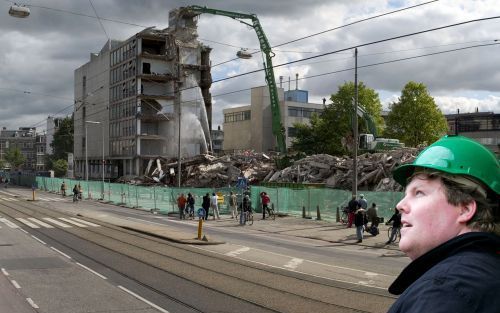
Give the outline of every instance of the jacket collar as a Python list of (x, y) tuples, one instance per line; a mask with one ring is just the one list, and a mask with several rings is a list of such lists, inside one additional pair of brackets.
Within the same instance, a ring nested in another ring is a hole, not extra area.
[(406, 267), (391, 285), (388, 290), (392, 294), (398, 295), (404, 292), (408, 287), (425, 273), (438, 263), (447, 258), (461, 251), (474, 249), (477, 250), (482, 250), (488, 253), (500, 255), (500, 237), (490, 233), (480, 232), (471, 232), (457, 236), (442, 244), (416, 259)]

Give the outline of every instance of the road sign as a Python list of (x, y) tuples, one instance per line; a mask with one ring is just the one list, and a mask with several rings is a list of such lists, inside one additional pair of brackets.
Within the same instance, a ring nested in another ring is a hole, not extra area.
[(203, 208), (199, 208), (197, 211), (197, 216), (200, 218), (204, 218), (205, 216), (205, 210)]

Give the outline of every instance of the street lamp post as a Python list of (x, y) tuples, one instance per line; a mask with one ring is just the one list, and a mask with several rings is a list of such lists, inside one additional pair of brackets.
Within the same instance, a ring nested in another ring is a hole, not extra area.
[[(104, 162), (104, 130), (103, 125), (101, 122), (95, 121), (85, 121), (85, 153), (86, 171), (87, 193), (87, 197), (90, 198), (90, 193), (88, 181), (88, 166), (89, 168), (88, 161), (88, 127), (87, 123), (90, 124), (101, 124), (102, 132), (102, 162)], [(104, 199), (104, 164), (102, 164), (103, 168), (102, 175), (103, 173), (102, 182), (102, 199)]]

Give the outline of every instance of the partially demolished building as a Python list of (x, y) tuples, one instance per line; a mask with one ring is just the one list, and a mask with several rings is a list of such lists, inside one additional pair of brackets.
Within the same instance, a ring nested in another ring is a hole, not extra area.
[(182, 157), (190, 157), (210, 151), (211, 107), (211, 97), (209, 90), (212, 81), (209, 57), (211, 49), (197, 41), (197, 20), (195, 15), (186, 15), (180, 10), (172, 10), (169, 15), (169, 27), (162, 30), (148, 28), (123, 41), (109, 41), (99, 53), (93, 53), (89, 62), (75, 70), (74, 150), (75, 156), (75, 176), (85, 178), (87, 159), (89, 166), (89, 178), (101, 178), (103, 164), (106, 178), (114, 178), (126, 175), (142, 175), (149, 162), (159, 156), (166, 157), (177, 157), (179, 152)]

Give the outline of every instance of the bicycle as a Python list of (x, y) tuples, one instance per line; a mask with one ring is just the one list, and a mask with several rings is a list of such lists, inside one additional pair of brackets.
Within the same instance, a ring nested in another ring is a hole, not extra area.
[(249, 211), (245, 212), (245, 224), (252, 225), (253, 225), (254, 219), (253, 212)]
[(396, 231), (396, 235), (394, 239), (391, 241), (391, 235), (393, 227), (394, 226), (390, 226), (388, 229), (387, 236), (388, 234), (388, 242), (393, 243), (391, 242), (397, 243), (400, 241), (401, 237), (400, 228), (398, 227)]
[(349, 208), (346, 207), (342, 208), (342, 213), (340, 217), (340, 222), (343, 224), (347, 224), (348, 222), (348, 209)]
[(276, 219), (276, 215), (274, 210), (271, 206), (270, 208), (267, 208), (268, 220), (270, 217), (273, 221), (274, 220)]

